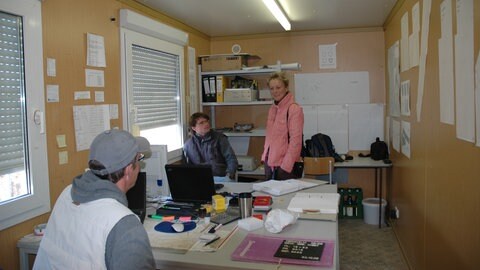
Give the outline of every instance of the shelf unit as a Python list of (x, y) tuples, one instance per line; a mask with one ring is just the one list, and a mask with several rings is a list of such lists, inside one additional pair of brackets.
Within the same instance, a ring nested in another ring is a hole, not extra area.
[[(249, 76), (262, 75), (266, 75), (277, 72), (282, 70), (279, 68), (258, 68), (260, 69), (234, 70), (221, 71), (203, 72), (199, 71), (199, 97), (202, 97), (202, 93), (201, 89), (202, 81), (203, 76), (218, 76), (216, 75), (229, 76), (245, 75)], [(210, 118), (212, 128), (216, 128), (216, 123), (215, 106), (242, 106), (265, 105), (271, 105), (273, 101), (262, 101), (240, 102), (205, 102), (201, 101), (201, 107), (209, 106), (211, 113)], [(228, 136), (240, 137), (263, 136), (265, 135), (265, 129), (255, 129), (250, 132), (230, 132), (224, 133)], [(201, 70), (201, 65), (199, 65), (198, 70)], [(280, 67), (280, 63), (277, 64)]]

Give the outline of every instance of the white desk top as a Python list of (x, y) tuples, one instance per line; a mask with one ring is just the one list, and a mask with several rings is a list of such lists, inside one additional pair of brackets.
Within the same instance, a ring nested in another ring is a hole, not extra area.
[(392, 164), (385, 164), (382, 160), (376, 161), (368, 157), (355, 157), (353, 158), (355, 159), (342, 162), (335, 162), (334, 165), (335, 168), (385, 168), (392, 167)]
[[(153, 248), (153, 253), (156, 263), (157, 268), (164, 269), (277, 269), (278, 264), (266, 263), (253, 263), (230, 260), (231, 255), (249, 232), (239, 229), (232, 237), (222, 248), (215, 252), (198, 252), (190, 251), (185, 254), (176, 254)], [(333, 266), (332, 268), (321, 268), (324, 269), (339, 269), (338, 256), (338, 222), (330, 221), (306, 220), (300, 219), (296, 223), (286, 227), (281, 233), (277, 234), (270, 233), (263, 228), (252, 232), (252, 233), (264, 235), (304, 238), (331, 240), (335, 240), (335, 252)], [(223, 191), (234, 192), (251, 191), (252, 183), (226, 183)], [(273, 197), (274, 201), (273, 208), (282, 208), (286, 209), (291, 198), (296, 193), (293, 193), (278, 197)], [(303, 190), (309, 192), (337, 192), (337, 185), (323, 185), (309, 189)], [(282, 265), (280, 269), (306, 269), (309, 267), (293, 265)], [(233, 222), (225, 226), (235, 226), (237, 222)], [(254, 195), (262, 193), (255, 192)]]

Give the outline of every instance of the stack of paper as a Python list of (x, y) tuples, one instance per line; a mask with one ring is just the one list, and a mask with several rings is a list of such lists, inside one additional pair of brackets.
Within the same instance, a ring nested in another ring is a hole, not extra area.
[(256, 191), (260, 191), (268, 193), (275, 196), (279, 196), (285, 194), (316, 186), (320, 185), (321, 181), (315, 182), (311, 182), (293, 179), (288, 179), (290, 180), (285, 180), (281, 181), (277, 180), (270, 180), (253, 184), (253, 189)]

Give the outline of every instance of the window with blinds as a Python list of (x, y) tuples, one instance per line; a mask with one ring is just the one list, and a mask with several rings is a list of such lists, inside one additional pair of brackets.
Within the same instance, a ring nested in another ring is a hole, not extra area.
[(132, 44), (132, 66), (133, 102), (136, 112), (135, 124), (142, 130), (154, 129), (179, 124), (180, 113), (179, 82), (179, 56)]
[(44, 121), (45, 97), (43, 74), (43, 53), (41, 9), (42, 2), (37, 0), (0, 0), (0, 7), (0, 231), (50, 211), (50, 203), (48, 163), (46, 137)]
[(25, 115), (25, 97), (24, 76), (22, 18), (8, 13), (0, 12), (0, 27), (1, 31), (0, 40), (0, 203), (25, 195), (30, 193), (30, 186), (25, 169), (28, 158), (25, 154), (27, 147)]
[(167, 145), (168, 160), (177, 160), (182, 157), (183, 139), (185, 135), (184, 126), (185, 94), (183, 73), (184, 67), (184, 47), (153, 36), (121, 28), (122, 41), (121, 45), (123, 50), (122, 59), (123, 80), (125, 83), (122, 88), (124, 100), (124, 126), (134, 133), (147, 138), (152, 145)]

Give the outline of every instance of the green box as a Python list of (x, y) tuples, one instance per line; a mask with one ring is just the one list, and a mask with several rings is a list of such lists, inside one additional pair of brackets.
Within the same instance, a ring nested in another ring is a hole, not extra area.
[(340, 194), (339, 213), (338, 212), (339, 218), (359, 219), (363, 219), (363, 207), (362, 203), (363, 197), (363, 193), (361, 188), (338, 188), (338, 193)]

